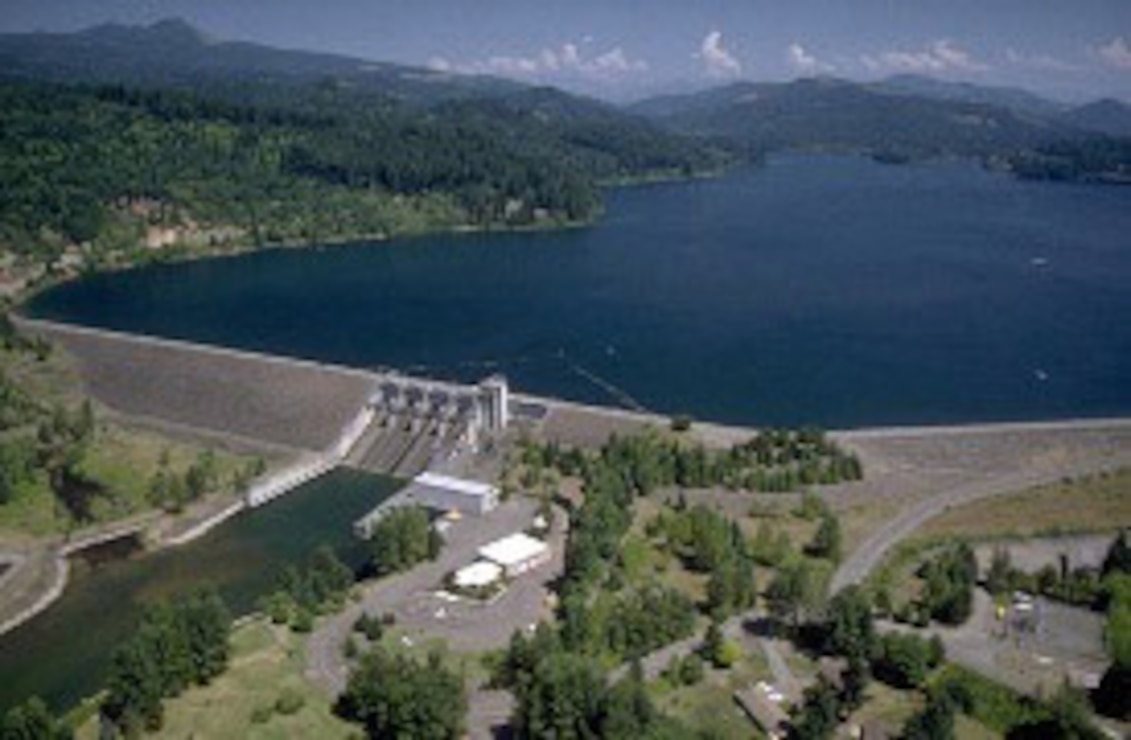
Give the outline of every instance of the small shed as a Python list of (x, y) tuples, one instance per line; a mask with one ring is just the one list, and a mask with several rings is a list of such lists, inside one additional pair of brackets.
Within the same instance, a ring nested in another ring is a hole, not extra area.
[(752, 722), (771, 738), (783, 738), (787, 736), (789, 716), (779, 704), (771, 700), (764, 685), (750, 687), (734, 692), (733, 698), (744, 711)]
[(461, 588), (484, 588), (498, 581), (503, 576), (503, 570), (501, 566), (492, 562), (479, 560), (456, 571), (453, 578), (454, 586)]
[(520, 532), (488, 544), (478, 550), (480, 557), (501, 567), (508, 577), (513, 577), (529, 571), (549, 561), (551, 554), (549, 546), (543, 541)]

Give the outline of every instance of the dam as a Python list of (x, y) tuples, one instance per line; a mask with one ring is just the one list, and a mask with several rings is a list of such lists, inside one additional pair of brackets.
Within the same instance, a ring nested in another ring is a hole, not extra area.
[(537, 418), (536, 404), (514, 404), (505, 379), (494, 375), (474, 385), (423, 379), (388, 371), (370, 371), (164, 339), (21, 318), (19, 328), (62, 346), (75, 363), (88, 392), (114, 413), (176, 433), (196, 436), (244, 451), (285, 456), (291, 462), (251, 483), (242, 504), (257, 508), (341, 466), (407, 480), (433, 467), (452, 473), (503, 434), (514, 417)]

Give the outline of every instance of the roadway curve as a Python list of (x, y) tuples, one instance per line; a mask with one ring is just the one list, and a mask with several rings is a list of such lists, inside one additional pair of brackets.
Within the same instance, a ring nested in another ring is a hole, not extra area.
[(830, 592), (834, 593), (850, 585), (862, 583), (880, 564), (887, 553), (931, 519), (956, 506), (997, 496), (1015, 493), (1038, 486), (1053, 483), (1066, 477), (1077, 477), (1131, 465), (1131, 451), (1126, 451), (1100, 460), (1093, 460), (1055, 469), (1027, 470), (1001, 474), (950, 488), (921, 499), (881, 526), (846, 558), (835, 573), (830, 585)]

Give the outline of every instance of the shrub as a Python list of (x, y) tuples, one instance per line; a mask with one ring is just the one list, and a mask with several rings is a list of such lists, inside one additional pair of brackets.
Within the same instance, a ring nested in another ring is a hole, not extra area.
[(314, 617), (310, 611), (303, 609), (299, 609), (293, 615), (290, 623), (291, 629), (298, 633), (303, 634), (310, 633), (313, 629)]
[(1009, 734), (1014, 728), (1030, 725), (1036, 725), (1052, 716), (1048, 709), (1035, 700), (1025, 697), (1002, 685), (968, 670), (949, 663), (940, 672), (933, 684), (934, 690), (952, 696), (961, 696), (969, 700), (968, 714), (981, 723), (1001, 734)]
[(354, 623), (353, 630), (362, 634), (370, 641), (373, 642), (380, 640), (384, 633), (384, 624), (382, 620), (364, 613)]
[(670, 427), (673, 432), (686, 432), (692, 427), (693, 421), (691, 416), (684, 414), (677, 414), (671, 418)]
[(282, 715), (287, 716), (295, 714), (300, 711), (305, 705), (305, 698), (298, 689), (290, 688), (285, 688), (276, 701), (274, 707), (277, 712)]
[(274, 712), (274, 707), (269, 705), (255, 707), (252, 711), (250, 717), (251, 724), (264, 724), (270, 721)]
[(878, 679), (895, 687), (909, 689), (923, 686), (931, 669), (938, 666), (942, 659), (944, 650), (940, 643), (922, 638), (913, 634), (896, 634), (887, 634), (881, 638), (877, 658), (874, 663), (873, 669)]
[(723, 669), (729, 669), (739, 661), (742, 657), (742, 650), (740, 645), (733, 641), (724, 641), (720, 649), (713, 655), (713, 663), (716, 668)]
[(698, 684), (704, 677), (704, 668), (702, 660), (697, 656), (692, 654), (687, 656), (679, 663), (678, 670), (678, 678), (680, 683), (686, 686)]

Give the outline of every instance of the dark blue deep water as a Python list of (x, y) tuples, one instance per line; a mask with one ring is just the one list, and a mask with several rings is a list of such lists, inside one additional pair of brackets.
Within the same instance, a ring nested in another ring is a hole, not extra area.
[(1112, 415), (1131, 413), (1131, 188), (1020, 182), (964, 163), (892, 167), (857, 158), (789, 156), (718, 180), (628, 189), (608, 193), (608, 216), (593, 228), (564, 232), (429, 237), (384, 244), (282, 251), (94, 277), (41, 295), (30, 310), (45, 317), (364, 366), (387, 366), (445, 377), (473, 378), (500, 369), (523, 391), (612, 404), (617, 402), (596, 376), (651, 409), (731, 422), (852, 426)]

